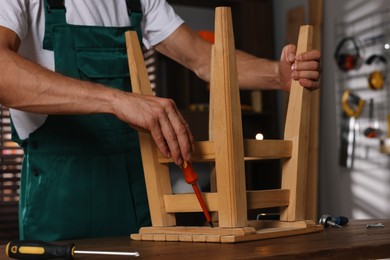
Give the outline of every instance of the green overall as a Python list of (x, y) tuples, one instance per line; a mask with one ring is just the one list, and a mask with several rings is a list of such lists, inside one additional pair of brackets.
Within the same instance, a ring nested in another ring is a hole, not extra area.
[[(79, 238), (127, 235), (138, 231), (140, 227), (151, 225), (137, 132), (124, 123), (118, 120), (115, 116), (107, 114), (95, 114), (93, 115), (49, 115), (45, 123), (21, 143), (25, 152), (21, 181), (20, 200), (20, 231), (21, 239), (36, 239), (48, 241)], [(133, 27), (75, 26), (66, 23), (64, 1), (56, 1), (45, 0), (46, 27), (45, 31), (44, 48), (54, 51), (56, 71), (69, 77), (96, 82), (125, 91), (131, 91), (124, 33), (128, 30), (140, 30), (141, 13), (129, 12)]]

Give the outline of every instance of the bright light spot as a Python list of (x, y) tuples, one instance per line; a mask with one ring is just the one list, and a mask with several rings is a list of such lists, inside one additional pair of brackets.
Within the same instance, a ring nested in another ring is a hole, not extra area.
[(388, 43), (387, 42), (384, 46), (385, 49), (390, 49), (390, 44)]
[(264, 138), (263, 134), (259, 133), (257, 135), (256, 133), (255, 139), (258, 140), (263, 140)]

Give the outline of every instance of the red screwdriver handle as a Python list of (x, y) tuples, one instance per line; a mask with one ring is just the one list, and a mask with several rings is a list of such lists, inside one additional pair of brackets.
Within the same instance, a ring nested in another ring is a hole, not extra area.
[(182, 167), (183, 172), (185, 180), (188, 184), (193, 184), (197, 182), (198, 178), (198, 176), (194, 170), (191, 163), (186, 161), (184, 161), (184, 162), (181, 167)]

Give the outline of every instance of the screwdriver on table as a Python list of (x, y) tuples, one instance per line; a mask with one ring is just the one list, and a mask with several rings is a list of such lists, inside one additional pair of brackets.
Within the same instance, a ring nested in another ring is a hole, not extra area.
[(24, 241), (20, 240), (16, 240), (8, 243), (6, 247), (6, 255), (11, 258), (18, 259), (73, 259), (76, 255), (80, 254), (99, 255), (108, 255), (127, 256), (131, 256), (138, 257), (140, 253), (136, 252), (120, 252), (98, 251), (87, 251), (75, 250), (74, 244), (60, 245), (34, 240), (28, 240)]
[(333, 217), (329, 215), (325, 214), (326, 215), (322, 215), (319, 221), (319, 224), (326, 226), (324, 227), (331, 226), (341, 228), (349, 222), (348, 218), (343, 216)]
[(207, 221), (210, 226), (210, 227), (214, 227), (213, 223), (211, 219), (210, 215), (203, 198), (201, 193), (197, 184), (198, 176), (194, 170), (191, 163), (186, 161), (184, 161), (184, 162), (181, 166), (184, 175), (185, 181), (189, 184), (191, 184), (199, 202), (204, 214)]

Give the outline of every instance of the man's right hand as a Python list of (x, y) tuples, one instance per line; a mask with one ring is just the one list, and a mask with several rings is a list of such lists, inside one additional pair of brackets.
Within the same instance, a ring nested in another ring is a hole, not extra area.
[(124, 102), (118, 102), (124, 106), (115, 106), (116, 110), (115, 113), (119, 119), (127, 123), (136, 129), (150, 132), (158, 148), (163, 155), (169, 158), (172, 157), (174, 161), (177, 165), (181, 165), (184, 160), (191, 161), (191, 154), (193, 146), (193, 137), (188, 125), (179, 111), (174, 101), (170, 99), (153, 96), (149, 96), (132, 93), (126, 93)]

